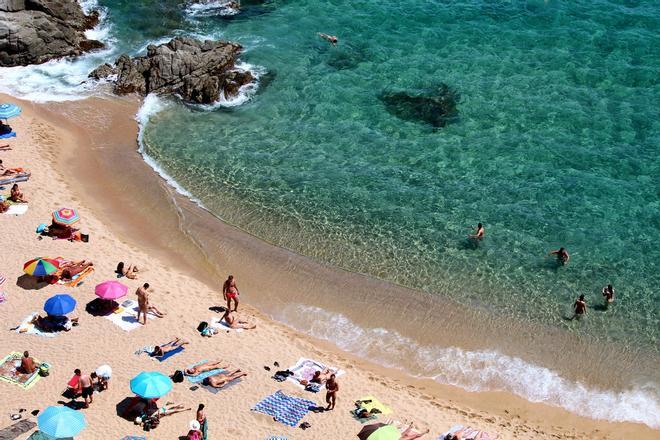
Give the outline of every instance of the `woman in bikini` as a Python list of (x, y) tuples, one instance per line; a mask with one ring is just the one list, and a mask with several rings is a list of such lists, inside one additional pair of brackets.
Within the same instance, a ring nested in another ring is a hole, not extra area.
[(221, 388), (225, 386), (231, 382), (247, 375), (247, 373), (243, 372), (239, 368), (233, 371), (228, 373), (224, 372), (205, 378), (202, 384), (216, 388)]
[(165, 344), (155, 347), (151, 354), (152, 357), (162, 357), (167, 353), (185, 345), (190, 343), (187, 340), (181, 339), (177, 337), (173, 340)]
[(211, 361), (198, 365), (192, 367), (184, 370), (185, 375), (190, 376), (197, 376), (200, 374), (216, 369), (221, 369), (225, 370), (229, 367), (228, 364), (222, 361)]
[(137, 266), (131, 265), (126, 266), (124, 262), (119, 262), (116, 269), (116, 275), (124, 276), (130, 279), (135, 280), (139, 278), (137, 276), (138, 270)]

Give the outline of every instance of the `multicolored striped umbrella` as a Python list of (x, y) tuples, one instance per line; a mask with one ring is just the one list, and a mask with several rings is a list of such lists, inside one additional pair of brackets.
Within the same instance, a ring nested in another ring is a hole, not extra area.
[(48, 258), (38, 257), (29, 261), (24, 264), (23, 269), (26, 274), (33, 276), (46, 276), (51, 274), (57, 271), (59, 267), (58, 261)]
[(64, 406), (50, 406), (43, 411), (37, 418), (38, 426), (40, 431), (52, 437), (58, 438), (73, 437), (75, 436), (86, 427), (86, 423), (85, 418), (82, 412), (76, 411)]
[(109, 280), (97, 285), (95, 288), (95, 293), (99, 298), (107, 300), (114, 300), (122, 297), (126, 295), (128, 291), (128, 287), (117, 281)]
[(21, 114), (21, 108), (14, 104), (6, 103), (2, 103), (0, 106), (0, 119), (8, 119), (17, 116)]
[(76, 210), (68, 208), (62, 208), (53, 212), (52, 215), (53, 221), (61, 225), (70, 226), (78, 222), (80, 219), (78, 212)]

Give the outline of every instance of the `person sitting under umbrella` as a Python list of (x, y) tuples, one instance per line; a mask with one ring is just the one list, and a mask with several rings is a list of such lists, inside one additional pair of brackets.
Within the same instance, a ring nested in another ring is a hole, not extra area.
[(73, 326), (77, 326), (79, 318), (78, 317), (72, 318), (65, 316), (54, 316), (48, 315), (44, 317), (37, 315), (29, 322), (41, 331), (47, 333), (65, 331), (70, 331)]
[(85, 260), (79, 260), (81, 261), (69, 262), (65, 262), (61, 263), (59, 267), (61, 272), (59, 277), (64, 281), (72, 281), (73, 277), (79, 274), (89, 267), (93, 267), (93, 262)]

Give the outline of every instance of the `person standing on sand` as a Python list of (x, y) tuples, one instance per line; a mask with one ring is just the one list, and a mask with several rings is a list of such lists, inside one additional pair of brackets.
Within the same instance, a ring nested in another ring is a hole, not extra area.
[(208, 436), (208, 421), (205, 414), (204, 410), (205, 406), (204, 404), (199, 404), (196, 415), (196, 420), (200, 426), (200, 430), (202, 433), (202, 440), (207, 440)]
[(96, 376), (96, 373), (92, 373), (91, 376), (86, 374), (82, 375), (79, 369), (75, 369), (75, 374), (79, 376), (79, 386), (81, 389), (81, 395), (84, 400), (84, 408), (88, 408), (93, 401), (93, 380)]
[(234, 310), (232, 311), (237, 311), (238, 306), (239, 302), (238, 297), (240, 294), (238, 289), (233, 275), (229, 275), (227, 280), (223, 283), (223, 297), (227, 304), (227, 312), (231, 311), (231, 304), (232, 298), (234, 301)]
[(337, 383), (335, 374), (332, 374), (325, 384), (326, 390), (326, 402), (328, 405), (325, 410), (333, 410), (335, 407), (337, 395), (339, 388), (338, 381)]
[(575, 302), (573, 307), (575, 312), (574, 317), (571, 319), (576, 319), (574, 318), (580, 319), (585, 313), (586, 315), (587, 307), (585, 297), (582, 293), (577, 300)]
[(165, 313), (160, 311), (154, 306), (150, 304), (149, 299), (149, 294), (148, 290), (150, 286), (148, 283), (144, 283), (143, 286), (137, 289), (136, 294), (138, 298), (138, 307), (137, 320), (140, 324), (140, 314), (144, 315), (144, 320), (143, 325), (146, 325), (147, 321), (147, 313), (150, 312), (156, 316), (160, 318), (164, 317)]
[(475, 240), (480, 240), (484, 238), (485, 234), (485, 229), (482, 224), (483, 223), (478, 223), (477, 227), (474, 234), (470, 234), (469, 233), (468, 238)]
[(547, 255), (557, 255), (557, 260), (561, 265), (565, 265), (569, 262), (570, 258), (570, 256), (567, 251), (564, 247), (560, 247), (560, 249), (553, 251), (552, 251)]
[(610, 304), (614, 302), (614, 290), (612, 285), (608, 284), (607, 286), (603, 287), (602, 292), (605, 302), (605, 308), (608, 308)]

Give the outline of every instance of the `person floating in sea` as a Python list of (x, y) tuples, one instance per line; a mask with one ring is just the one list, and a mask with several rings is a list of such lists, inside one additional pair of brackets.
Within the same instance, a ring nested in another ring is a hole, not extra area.
[(614, 302), (614, 290), (612, 285), (608, 284), (607, 286), (603, 287), (602, 292), (605, 302), (605, 307), (607, 308), (610, 304)]
[(223, 296), (227, 304), (227, 312), (232, 311), (231, 306), (232, 298), (234, 301), (234, 307), (233, 311), (237, 311), (238, 305), (239, 304), (238, 297), (240, 293), (237, 287), (236, 282), (233, 275), (229, 275), (227, 280), (223, 283)]
[(338, 37), (323, 33), (317, 33), (321, 38), (329, 42), (334, 46), (336, 46), (338, 42)]
[(578, 318), (579, 319), (584, 315), (585, 315), (587, 310), (587, 306), (584, 294), (581, 294), (577, 300), (575, 302), (573, 306), (574, 308), (574, 315), (572, 319)]
[(478, 223), (477, 227), (474, 234), (469, 234), (467, 238), (475, 240), (480, 240), (484, 238), (485, 234), (485, 229), (482, 223)]
[(570, 256), (566, 249), (564, 247), (560, 247), (560, 249), (553, 251), (552, 251), (547, 255), (557, 255), (557, 260), (561, 265), (565, 265), (569, 262), (570, 258)]

